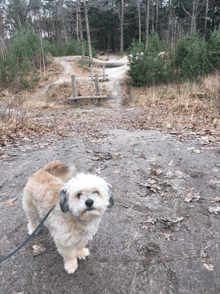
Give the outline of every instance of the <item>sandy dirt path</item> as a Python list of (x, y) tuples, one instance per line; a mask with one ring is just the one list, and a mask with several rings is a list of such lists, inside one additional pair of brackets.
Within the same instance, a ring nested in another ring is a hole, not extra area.
[[(116, 55), (103, 55), (98, 59), (93, 58), (93, 63), (95, 64), (104, 65), (105, 63), (106, 67), (105, 72), (109, 80), (103, 83), (100, 83), (100, 86), (106, 86), (107, 89), (112, 99), (109, 102), (111, 106), (116, 108), (120, 107), (122, 97), (121, 93), (121, 89), (120, 85), (122, 80), (125, 78), (128, 68), (128, 61), (127, 56), (120, 58)], [(60, 62), (64, 69), (63, 74), (52, 84), (61, 84), (67, 82), (71, 82), (71, 76), (75, 73), (73, 68), (69, 61), (76, 60), (81, 60), (81, 56), (66, 56), (62, 57), (56, 57), (55, 60), (56, 62)], [(90, 81), (90, 77), (86, 78), (82, 76), (78, 78)], [(109, 64), (116, 67), (108, 68)], [(102, 69), (100, 69), (100, 74), (102, 74)]]
[[(103, 64), (117, 66), (112, 68), (106, 68), (105, 71), (108, 77), (108, 81), (104, 82), (105, 83), (100, 83), (100, 87), (105, 86), (111, 98), (109, 101), (109, 105), (114, 108), (119, 108), (121, 104), (122, 95), (121, 94), (121, 81), (125, 78), (128, 67), (128, 61), (127, 56), (120, 58), (116, 55), (110, 54), (112, 55), (103, 55), (98, 58), (100, 59), (93, 58), (94, 65), (98, 64), (101, 66)], [(46, 94), (48, 90), (50, 90), (53, 85), (57, 85), (65, 83), (71, 83), (71, 76), (75, 74), (75, 70), (71, 64), (71, 61), (81, 60), (82, 56), (64, 56), (60, 57), (54, 57), (55, 62), (60, 63), (63, 68), (63, 73), (54, 81), (50, 83), (45, 85), (42, 89), (33, 94), (27, 96), (24, 100), (30, 100), (35, 99), (41, 96)], [(81, 75), (76, 78), (82, 80), (86, 83), (91, 81), (92, 78)], [(100, 67), (100, 76), (102, 73), (102, 68)]]

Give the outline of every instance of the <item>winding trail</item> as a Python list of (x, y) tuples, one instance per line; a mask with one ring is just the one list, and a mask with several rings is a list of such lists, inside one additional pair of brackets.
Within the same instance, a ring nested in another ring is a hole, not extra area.
[[(109, 105), (114, 108), (119, 108), (121, 104), (122, 97), (121, 88), (121, 82), (124, 78), (128, 69), (128, 60), (126, 56), (120, 58), (116, 55), (102, 55), (99, 59), (93, 58), (93, 64), (107, 64), (105, 72), (108, 77), (108, 81), (100, 83), (101, 85), (106, 87), (109, 93), (111, 98), (109, 101)], [(74, 68), (70, 62), (76, 60), (81, 60), (83, 56), (77, 55), (79, 56), (69, 56), (55, 57), (54, 60), (62, 65), (63, 69), (63, 73), (53, 82), (46, 84), (42, 89), (35, 93), (26, 97), (25, 100), (31, 100), (36, 98), (44, 94), (54, 85), (62, 84), (66, 82), (69, 83), (71, 82), (71, 76), (75, 74)], [(89, 82), (91, 79), (82, 75), (76, 79), (84, 80)], [(100, 73), (103, 71), (100, 67)], [(88, 59), (88, 57), (85, 58)]]
[[(111, 65), (111, 67), (106, 66), (105, 72), (108, 77), (108, 81), (100, 83), (105, 86), (110, 94), (111, 98), (109, 101), (110, 106), (119, 108), (121, 103), (122, 98), (121, 89), (121, 83), (122, 79), (126, 76), (126, 72), (128, 69), (128, 60), (126, 56), (119, 59), (117, 55), (111, 55), (107, 56), (100, 56), (100, 59), (93, 58), (93, 64), (102, 64)], [(77, 60), (81, 60), (82, 56), (64, 56), (62, 57), (55, 57), (55, 61), (58, 62), (62, 65), (64, 70), (63, 73), (53, 84), (61, 84), (67, 82), (71, 82), (71, 75), (75, 74), (74, 69), (70, 63), (70, 61)], [(82, 76), (79, 78), (90, 81), (90, 78)], [(100, 71), (101, 73), (101, 68)]]

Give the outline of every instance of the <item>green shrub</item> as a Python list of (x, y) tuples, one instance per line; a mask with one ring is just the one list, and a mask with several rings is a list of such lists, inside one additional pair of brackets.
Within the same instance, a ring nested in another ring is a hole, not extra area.
[(51, 44), (50, 41), (45, 39), (46, 40), (42, 40), (44, 54), (47, 55), (47, 53), (49, 53), (53, 56), (58, 56), (58, 50), (57, 46)]
[(162, 48), (162, 45), (157, 34), (155, 33), (149, 37), (147, 50), (144, 51), (144, 44), (140, 44), (134, 40), (128, 52), (129, 65), (130, 69), (128, 74), (132, 79), (132, 84), (139, 86), (146, 85), (151, 85), (155, 83), (167, 82), (171, 79), (172, 73), (171, 63), (166, 61), (163, 55), (159, 56), (158, 54)]
[(9, 84), (14, 81), (21, 87), (26, 88), (32, 85), (33, 83), (30, 85), (27, 78), (34, 69), (36, 67), (37, 55), (40, 49), (40, 41), (38, 36), (30, 26), (29, 24), (24, 27), (20, 28), (16, 31), (11, 39), (9, 47), (9, 51), (5, 57), (6, 58), (0, 58), (0, 83), (5, 85)]
[(133, 60), (133, 62), (129, 64), (130, 68), (129, 72), (129, 76), (131, 76), (133, 80), (133, 84), (139, 86), (157, 84), (162, 82), (166, 82), (170, 80), (172, 75), (172, 69), (170, 63), (167, 63), (163, 58), (159, 56), (156, 59), (152, 54), (146, 53), (144, 55), (140, 56), (138, 56), (136, 60)]
[[(9, 85), (13, 80), (19, 87), (27, 88), (32, 86), (38, 82), (39, 78), (36, 73), (36, 67), (39, 66), (39, 58), (41, 50), (42, 50), (39, 37), (37, 33), (33, 30), (29, 24), (25, 26), (18, 29), (13, 35), (10, 41), (9, 51), (5, 57), (0, 57), (0, 84)], [(43, 46), (43, 54), (46, 56), (47, 53), (51, 53), (52, 56), (73, 55), (81, 55), (81, 43), (73, 40), (69, 39), (67, 43), (63, 43), (58, 45), (53, 45), (47, 40), (42, 40)], [(85, 41), (85, 54), (88, 55), (89, 53), (88, 46)], [(96, 57), (97, 55), (93, 49), (93, 56)]]
[[(43, 40), (43, 43), (44, 53), (48, 53), (48, 52), (53, 56), (59, 56), (78, 55), (82, 55), (81, 42), (69, 39), (68, 40), (66, 43), (61, 43), (57, 45), (56, 44), (52, 45), (48, 40)], [(88, 57), (89, 53), (88, 44), (85, 42), (84, 41), (85, 55), (87, 55)], [(92, 47), (92, 53), (93, 57), (96, 57), (98, 55)]]
[(162, 51), (162, 42), (160, 40), (159, 35), (155, 32), (154, 32), (149, 36), (147, 48), (147, 52), (149, 52), (156, 56), (158, 55), (158, 53)]
[(176, 51), (175, 51), (173, 59), (173, 63), (174, 67), (178, 69), (179, 78), (182, 80), (195, 78), (199, 76), (206, 75), (211, 71), (210, 64), (208, 61), (208, 47), (206, 42), (202, 40), (198, 34), (194, 33), (192, 36), (188, 36), (184, 38), (178, 42)]
[(208, 54), (209, 56), (209, 60), (211, 64), (214, 69), (220, 70), (220, 25), (217, 31), (217, 29), (216, 29), (213, 31), (210, 37), (209, 45), (208, 46), (209, 50)]
[(183, 81), (187, 79), (194, 79), (199, 76), (203, 76), (208, 74), (212, 71), (214, 67), (220, 69), (220, 30), (217, 30), (212, 33), (209, 44), (202, 40), (196, 32), (190, 36), (187, 36), (178, 41), (176, 51), (169, 53), (169, 58), (165, 55), (158, 54), (163, 48), (161, 43), (157, 34), (154, 34), (149, 37), (148, 47), (146, 51), (140, 51), (144, 49), (140, 44), (133, 42), (128, 54), (130, 70), (129, 69), (129, 74), (132, 78), (133, 84), (140, 86), (143, 85), (152, 85), (152, 83)]
[(40, 42), (39, 37), (29, 25), (22, 27), (14, 33), (13, 37), (11, 40), (10, 48), (10, 52), (12, 56), (17, 62), (22, 64), (24, 61), (29, 63), (29, 65), (33, 65), (35, 62), (36, 53), (37, 51), (40, 47)]

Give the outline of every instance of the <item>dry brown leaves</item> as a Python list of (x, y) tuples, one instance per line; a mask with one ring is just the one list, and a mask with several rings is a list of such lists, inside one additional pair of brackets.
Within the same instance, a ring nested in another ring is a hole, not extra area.
[[(72, 87), (71, 83), (67, 82), (59, 85), (53, 85), (50, 91), (48, 91), (46, 95), (40, 97), (40, 101), (43, 102), (43, 101), (47, 102), (48, 107), (43, 107), (50, 109), (48, 108), (56, 109), (65, 108), (69, 107), (69, 104), (67, 104), (67, 98), (73, 96)], [(77, 96), (91, 96), (95, 94), (95, 89), (94, 82), (85, 80), (77, 80)], [(102, 89), (101, 94), (105, 94), (104, 89)], [(35, 106), (36, 106), (36, 102), (35, 101)]]
[[(86, 61), (83, 65), (83, 62), (81, 61), (72, 61), (70, 62), (72, 66), (74, 69), (75, 75), (76, 73), (76, 78), (79, 77), (83, 76), (84, 77), (89, 77), (91, 75), (91, 71), (89, 67), (89, 63), (87, 62)], [(93, 65), (93, 70), (94, 74), (96, 74), (100, 72), (100, 68), (99, 68), (95, 65)]]
[(198, 83), (190, 83), (163, 85), (148, 87), (144, 87), (138, 88), (124, 85), (123, 89), (124, 93), (124, 104), (131, 106), (142, 107), (138, 117), (135, 122), (137, 129), (154, 129), (165, 130), (170, 133), (177, 136), (182, 140), (189, 138), (203, 138), (204, 144), (209, 144), (213, 142), (219, 142), (220, 129), (219, 96), (218, 79), (218, 75), (211, 75), (208, 77), (204, 78)]
[(36, 73), (35, 74), (39, 79), (40, 80), (36, 83), (31, 83), (31, 79), (34, 77), (30, 74), (27, 78), (28, 81), (30, 86), (26, 89), (22, 88), (18, 88), (18, 86), (11, 83), (8, 88), (4, 88), (0, 93), (0, 100), (5, 101), (12, 101), (17, 103), (18, 104), (22, 104), (23, 100), (31, 94), (35, 93), (41, 89), (46, 85), (57, 79), (57, 77), (61, 74), (63, 70), (62, 66), (58, 63), (57, 63), (52, 60), (46, 65), (44, 70), (44, 68), (38, 69)]
[(5, 202), (0, 202), (0, 204), (4, 204), (8, 207), (12, 207), (16, 205), (18, 202), (17, 203), (18, 198), (14, 198), (10, 199)]
[(34, 244), (29, 247), (32, 248), (33, 252), (33, 256), (35, 256), (40, 255), (46, 251), (46, 248), (45, 248), (43, 243), (39, 242), (38, 244)]
[(35, 121), (32, 119), (27, 118), (25, 114), (23, 116), (19, 118), (17, 117), (13, 117), (8, 120), (0, 120), (0, 146), (5, 146), (9, 142), (13, 142), (17, 139), (24, 140), (29, 140), (31, 139), (27, 139), (31, 137), (42, 136), (48, 133), (49, 132), (51, 132), (54, 126), (48, 125), (43, 124), (38, 121)]

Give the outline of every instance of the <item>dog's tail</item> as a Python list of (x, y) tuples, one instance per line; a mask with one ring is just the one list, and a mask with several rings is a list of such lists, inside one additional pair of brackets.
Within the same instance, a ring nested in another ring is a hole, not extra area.
[(44, 167), (44, 170), (55, 176), (60, 178), (61, 180), (66, 181), (72, 174), (74, 170), (74, 166), (68, 165), (64, 163), (60, 162), (62, 161), (56, 160), (58, 161), (53, 161), (48, 164)]

